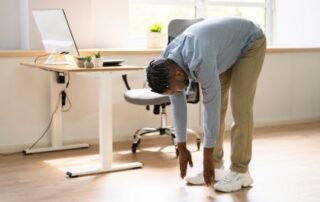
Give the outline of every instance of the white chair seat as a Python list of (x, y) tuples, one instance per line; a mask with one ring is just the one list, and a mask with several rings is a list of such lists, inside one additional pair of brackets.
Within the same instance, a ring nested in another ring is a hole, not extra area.
[(140, 105), (161, 105), (165, 103), (170, 103), (170, 99), (168, 95), (163, 95), (156, 93), (152, 92), (151, 89), (147, 88), (142, 88), (144, 89), (136, 89), (128, 90), (124, 95), (125, 100), (129, 102), (130, 103)]

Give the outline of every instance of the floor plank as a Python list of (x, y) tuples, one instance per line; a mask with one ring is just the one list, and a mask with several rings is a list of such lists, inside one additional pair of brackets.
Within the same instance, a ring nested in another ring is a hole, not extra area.
[[(135, 156), (130, 153), (130, 142), (126, 142), (114, 144), (115, 152), (113, 157), (115, 163), (138, 161), (144, 162), (144, 168), (140, 169), (75, 178), (71, 179), (65, 176), (66, 169), (90, 167), (98, 164), (98, 148), (95, 144), (88, 149), (84, 149), (31, 155), (27, 156), (20, 154), (5, 156), (0, 156), (0, 202), (41, 201), (61, 201), (66, 202), (70, 201), (91, 202), (129, 202), (133, 201), (146, 202), (170, 201), (179, 202), (211, 201), (236, 202), (244, 201), (271, 202), (284, 202), (288, 201), (315, 202), (320, 201), (320, 123), (303, 124), (262, 128), (255, 129), (253, 149), (253, 158), (249, 168), (254, 180), (253, 186), (234, 193), (223, 193), (215, 192), (212, 187), (198, 186), (190, 186), (180, 179), (177, 161), (170, 139), (166, 137), (156, 139), (144, 138)], [(202, 161), (202, 151), (197, 151), (193, 140), (189, 145), (191, 149), (195, 167), (188, 170), (188, 174), (195, 173), (201, 169)], [(230, 165), (230, 140), (227, 133), (224, 146), (226, 167)]]

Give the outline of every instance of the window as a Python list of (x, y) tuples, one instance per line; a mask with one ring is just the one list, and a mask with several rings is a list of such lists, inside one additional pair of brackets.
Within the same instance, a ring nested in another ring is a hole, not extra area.
[(274, 0), (199, 0), (203, 2), (201, 6), (205, 7), (200, 10), (204, 10), (202, 14), (204, 18), (211, 18), (229, 16), (236, 16), (245, 18), (251, 20), (257, 24), (263, 29), (267, 36), (269, 43), (273, 39), (271, 38), (272, 28), (272, 4)]
[(168, 24), (172, 19), (177, 18), (195, 18), (196, 16), (194, 0), (129, 0), (129, 23), (130, 45), (136, 47), (145, 47), (146, 35), (150, 26), (154, 23), (159, 23), (163, 25), (163, 30), (166, 34)]
[(129, 0), (129, 32), (132, 44), (135, 46), (141, 46), (145, 40), (145, 36), (151, 24), (157, 22), (162, 24), (166, 33), (166, 28), (170, 20), (177, 18), (195, 18), (199, 17), (206, 18), (213, 18), (225, 16), (237, 16), (249, 19), (258, 24), (263, 29), (267, 36), (269, 42), (271, 41), (272, 25), (272, 4), (274, 0)]

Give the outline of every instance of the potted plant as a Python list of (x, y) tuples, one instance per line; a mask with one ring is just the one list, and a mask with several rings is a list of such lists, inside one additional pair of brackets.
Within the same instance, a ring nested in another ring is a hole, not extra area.
[(75, 56), (74, 58), (77, 66), (81, 68), (82, 67), (84, 67), (85, 57), (79, 56)]
[(149, 31), (147, 35), (147, 48), (164, 48), (165, 44), (165, 34), (162, 33), (162, 25), (159, 23), (155, 23), (150, 26)]
[(94, 67), (94, 63), (92, 61), (92, 56), (86, 56), (85, 58), (84, 67), (89, 68), (93, 68)]
[(94, 66), (97, 67), (102, 67), (103, 65), (103, 58), (101, 56), (101, 52), (99, 51), (97, 52), (95, 52), (94, 55), (94, 59), (93, 63), (94, 61)]

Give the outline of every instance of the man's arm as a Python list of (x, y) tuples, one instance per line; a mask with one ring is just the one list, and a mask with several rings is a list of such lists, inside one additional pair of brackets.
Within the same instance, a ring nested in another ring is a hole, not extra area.
[(216, 63), (217, 59), (212, 57), (217, 54), (213, 52), (209, 52), (206, 48), (206, 44), (199, 42), (198, 38), (191, 34), (186, 34), (184, 44), (181, 49), (181, 55), (183, 56), (185, 63), (187, 63), (190, 72), (201, 85), (203, 95), (204, 113), (204, 148), (213, 148), (215, 144), (216, 137), (218, 136), (219, 130), (221, 93), (220, 86), (220, 82), (219, 75)]
[(180, 143), (186, 142), (187, 121), (187, 104), (185, 92), (183, 90), (183, 92), (176, 95), (172, 95), (170, 96), (170, 100), (172, 105), (173, 117), (175, 127), (176, 135), (177, 142)]
[(188, 163), (192, 168), (193, 166), (192, 157), (190, 152), (187, 148), (186, 143), (187, 119), (187, 104), (185, 92), (182, 92), (181, 94), (175, 95), (170, 96), (170, 98), (173, 110), (173, 117), (175, 125), (176, 131), (176, 138), (178, 143), (179, 157), (180, 176), (183, 178), (186, 176)]
[(213, 157), (214, 145), (215, 147), (217, 137), (219, 133), (220, 125), (220, 119), (221, 91), (219, 75), (215, 66), (202, 66), (197, 73), (200, 81), (203, 95), (204, 113), (204, 142), (203, 165), (203, 170), (205, 182), (207, 186), (211, 185), (213, 179), (215, 178), (214, 173), (214, 169), (215, 167)]
[(220, 125), (220, 115), (221, 95), (221, 91), (219, 75), (217, 71), (216, 67), (205, 67), (203, 68), (199, 68), (197, 75), (201, 84), (202, 94), (203, 94), (204, 116), (203, 114), (204, 120), (204, 125), (203, 123), (204, 131), (204, 148), (212, 148), (215, 146), (217, 137), (219, 133)]

